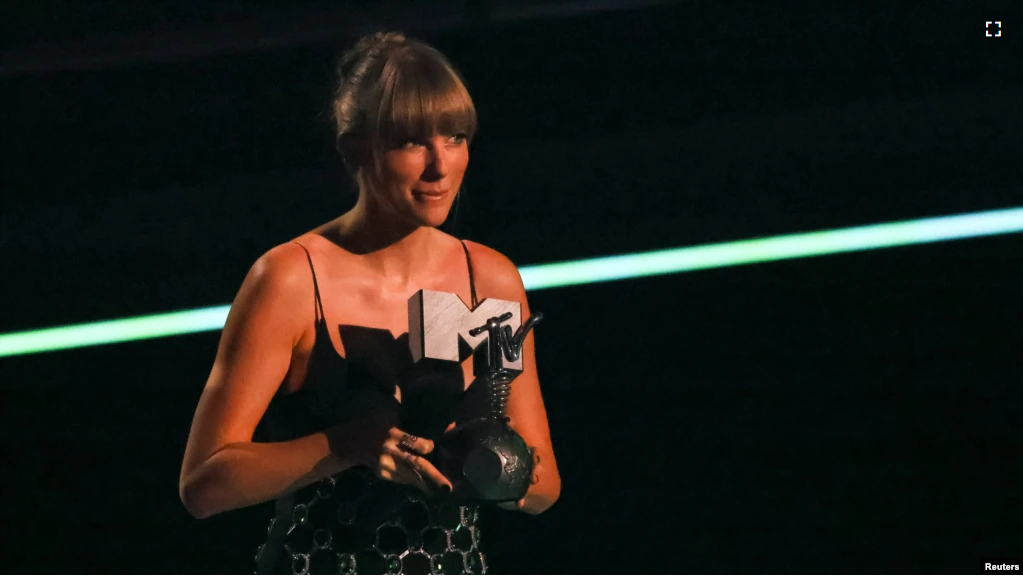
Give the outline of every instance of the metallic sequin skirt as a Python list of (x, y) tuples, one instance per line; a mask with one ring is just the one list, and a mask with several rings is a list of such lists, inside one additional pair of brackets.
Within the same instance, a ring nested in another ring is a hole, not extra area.
[(415, 488), (378, 479), (365, 469), (359, 467), (323, 480), (297, 492), (269, 523), (267, 542), (262, 545), (257, 555), (270, 555), (264, 562), (273, 573), (292, 574), (486, 574), (487, 566), (481, 547), (478, 506), (457, 504), (443, 497), (430, 497)]

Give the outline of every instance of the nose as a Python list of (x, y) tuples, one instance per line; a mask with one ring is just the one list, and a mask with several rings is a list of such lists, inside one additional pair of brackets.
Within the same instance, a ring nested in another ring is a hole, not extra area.
[(447, 175), (450, 162), (448, 156), (450, 152), (444, 144), (445, 143), (433, 140), (427, 148), (429, 152), (424, 177), (435, 179), (440, 179)]

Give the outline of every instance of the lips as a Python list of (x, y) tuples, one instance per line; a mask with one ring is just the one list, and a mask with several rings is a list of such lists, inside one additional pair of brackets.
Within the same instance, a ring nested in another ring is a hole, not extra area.
[(413, 195), (418, 198), (428, 201), (435, 201), (442, 200), (448, 193), (448, 191), (434, 191), (414, 190)]

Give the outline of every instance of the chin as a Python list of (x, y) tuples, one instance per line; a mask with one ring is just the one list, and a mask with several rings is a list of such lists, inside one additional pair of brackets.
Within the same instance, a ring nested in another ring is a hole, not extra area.
[(428, 227), (437, 228), (444, 224), (447, 219), (447, 213), (439, 214), (428, 214), (417, 211), (406, 216), (406, 221), (420, 227)]
[(422, 219), (422, 226), (426, 226), (436, 228), (442, 226), (447, 219), (448, 214), (446, 212), (442, 215), (431, 215), (428, 217)]
[(444, 224), (450, 213), (450, 206), (444, 207), (436, 207), (424, 209), (422, 208), (415, 209), (413, 212), (413, 219), (422, 226), (434, 227), (435, 228)]

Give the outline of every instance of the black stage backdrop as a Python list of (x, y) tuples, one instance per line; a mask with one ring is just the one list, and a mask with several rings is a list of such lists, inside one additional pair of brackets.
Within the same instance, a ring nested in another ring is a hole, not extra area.
[[(73, 5), (56, 2), (14, 3), (5, 22), (0, 85), (4, 172), (0, 236), (4, 294), (0, 332), (229, 303), (250, 264), (264, 251), (341, 213), (353, 200), (332, 148), (328, 111), (335, 58), (360, 32), (397, 27), (441, 47), (463, 71), (482, 122), (453, 231), (493, 247), (521, 265), (1023, 205), (1020, 164), (1023, 103), (1018, 40), (1023, 24), (1006, 3), (863, 2), (845, 5), (744, 2), (526, 3), (358, 3), (351, 5), (213, 2)], [(495, 511), (487, 518), (491, 565), (498, 572), (909, 572), (979, 572), (985, 563), (1023, 560), (1023, 395), (1020, 390), (1023, 346), (1023, 235), (993, 237), (531, 292), (531, 306), (548, 317), (537, 332), (539, 370), (563, 480), (563, 496), (541, 517)], [(4, 567), (13, 572), (248, 572), (271, 509), (266, 504), (201, 521), (190, 518), (177, 498), (178, 472), (191, 416), (214, 357), (219, 332), (0, 359)], [(985, 20), (1002, 21), (1003, 37), (985, 38)]]

